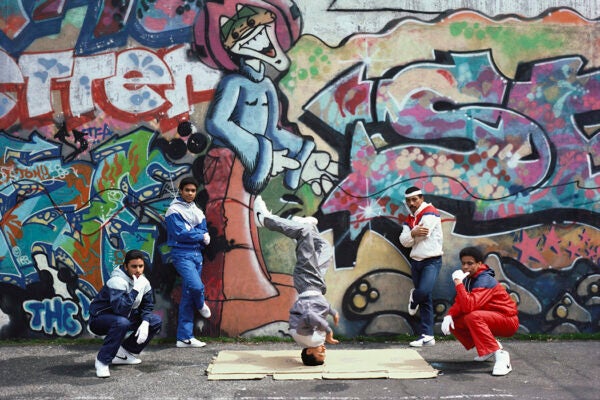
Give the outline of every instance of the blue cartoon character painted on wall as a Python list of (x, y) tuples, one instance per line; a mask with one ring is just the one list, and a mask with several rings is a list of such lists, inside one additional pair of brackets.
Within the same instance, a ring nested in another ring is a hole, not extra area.
[[(266, 74), (268, 65), (280, 73), (289, 69), (290, 61), (285, 52), (299, 36), (301, 20), (297, 7), (290, 1), (249, 1), (245, 2), (225, 2), (218, 14), (218, 43), (211, 25), (217, 23), (215, 16), (200, 18), (195, 27), (196, 48), (202, 61), (229, 71), (220, 82), (206, 118), (206, 130), (213, 138), (215, 145), (230, 148), (244, 166), (243, 186), (250, 194), (258, 194), (266, 187), (270, 177), (283, 173), (285, 185), (294, 190), (302, 182), (330, 181), (332, 164), (328, 153), (316, 151), (313, 139), (282, 127), (279, 94), (272, 79)], [(227, 3), (231, 9), (235, 5), (235, 11), (227, 13)], [(211, 10), (212, 3), (207, 3), (207, 15)], [(318, 192), (317, 185), (311, 185)]]

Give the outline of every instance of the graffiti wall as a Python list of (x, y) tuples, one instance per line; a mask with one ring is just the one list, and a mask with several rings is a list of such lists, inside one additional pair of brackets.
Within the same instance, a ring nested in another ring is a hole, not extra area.
[(348, 1), (316, 6), (311, 2), (284, 0), (93, 0), (14, 0), (0, 5), (0, 337), (86, 337), (90, 302), (128, 250), (138, 248), (148, 255), (147, 275), (155, 290), (156, 310), (164, 319), (162, 335), (174, 338), (182, 283), (171, 261), (164, 216), (183, 177), (192, 175), (202, 184), (196, 202), (206, 213), (211, 239), (205, 251), (202, 276), (212, 317), (197, 324), (197, 335), (224, 336), (287, 335), (288, 311), (296, 297), (292, 276), (295, 262), (295, 242), (256, 224), (253, 203), (259, 194), (272, 212), (282, 217), (315, 216), (320, 230), (335, 248), (334, 264), (326, 271), (327, 298), (342, 315), (335, 334), (348, 336), (416, 333), (420, 321), (407, 313), (408, 294), (412, 286), (408, 253), (397, 238), (409, 213), (403, 193), (410, 186), (422, 187), (426, 200), (441, 210), (444, 235), (443, 265), (433, 293), (438, 325), (455, 296), (450, 274), (459, 266), (458, 250), (469, 245), (478, 246), (518, 306), (522, 333), (600, 332), (600, 25), (596, 10), (551, 5), (541, 10), (511, 10), (505, 13), (472, 6), (441, 10), (393, 7), (383, 2)]

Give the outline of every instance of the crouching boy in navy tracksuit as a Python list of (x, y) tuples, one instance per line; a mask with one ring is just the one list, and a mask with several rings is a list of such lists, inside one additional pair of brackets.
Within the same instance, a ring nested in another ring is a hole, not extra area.
[(323, 364), (326, 356), (326, 349), (324, 343), (335, 344), (339, 343), (333, 336), (333, 332), (326, 319), (330, 314), (337, 327), (339, 320), (339, 313), (332, 308), (324, 296), (326, 289), (324, 276), (333, 256), (332, 246), (320, 235), (316, 226), (318, 222), (314, 217), (294, 217), (290, 220), (272, 214), (267, 208), (261, 197), (257, 196), (254, 202), (254, 209), (257, 225), (279, 232), (292, 239), (296, 240), (296, 263), (293, 275), (294, 285), (299, 295), (296, 301), (290, 310), (289, 325), (289, 332), (293, 339), (302, 347), (301, 357), (304, 364), (313, 366)]
[(442, 323), (442, 332), (447, 335), (451, 333), (460, 341), (467, 350), (476, 347), (478, 354), (475, 361), (485, 361), (495, 356), (495, 364), (491, 375), (499, 376), (508, 374), (512, 370), (509, 354), (502, 347), (494, 336), (511, 337), (517, 332), (519, 325), (518, 312), (516, 304), (502, 285), (496, 280), (494, 271), (484, 264), (482, 254), (476, 247), (466, 247), (459, 252), (462, 268), (453, 272), (452, 277), (456, 290), (455, 302), (450, 308)]
[[(138, 364), (142, 361), (137, 357), (155, 335), (160, 331), (162, 324), (161, 317), (152, 313), (154, 305), (152, 289), (149, 282), (143, 274), (145, 267), (144, 253), (138, 250), (131, 250), (126, 253), (123, 265), (113, 271), (110, 278), (94, 298), (90, 305), (90, 314), (89, 327), (92, 333), (102, 336), (106, 335), (95, 362), (96, 374), (100, 378), (110, 377), (109, 364)], [(128, 331), (135, 332), (126, 338)]]

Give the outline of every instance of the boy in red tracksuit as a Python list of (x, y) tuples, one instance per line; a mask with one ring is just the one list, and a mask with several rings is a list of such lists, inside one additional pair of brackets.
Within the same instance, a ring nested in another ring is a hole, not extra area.
[(507, 375), (512, 369), (509, 355), (502, 347), (494, 336), (511, 337), (517, 332), (519, 325), (517, 306), (504, 287), (494, 278), (495, 274), (493, 270), (483, 263), (483, 255), (480, 250), (474, 247), (466, 247), (459, 252), (462, 268), (453, 272), (452, 277), (455, 285), (456, 293), (455, 301), (444, 318), (442, 324), (442, 332), (447, 335), (451, 333), (460, 341), (467, 350), (476, 347), (478, 354), (475, 361), (484, 361), (494, 356), (496, 361), (492, 372), (494, 376)]

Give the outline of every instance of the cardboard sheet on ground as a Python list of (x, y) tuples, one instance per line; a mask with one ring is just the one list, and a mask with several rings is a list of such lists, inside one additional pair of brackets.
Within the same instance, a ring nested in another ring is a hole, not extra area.
[(408, 349), (384, 349), (340, 350), (328, 349), (326, 363), (320, 366), (304, 366), (301, 360), (299, 350), (284, 350), (220, 351), (216, 358), (212, 361), (207, 370), (209, 380), (230, 380), (261, 379), (269, 375), (278, 380), (337, 379), (368, 379), (377, 378), (400, 379), (410, 379), (433, 378), (439, 373), (425, 361), (416, 350)]

